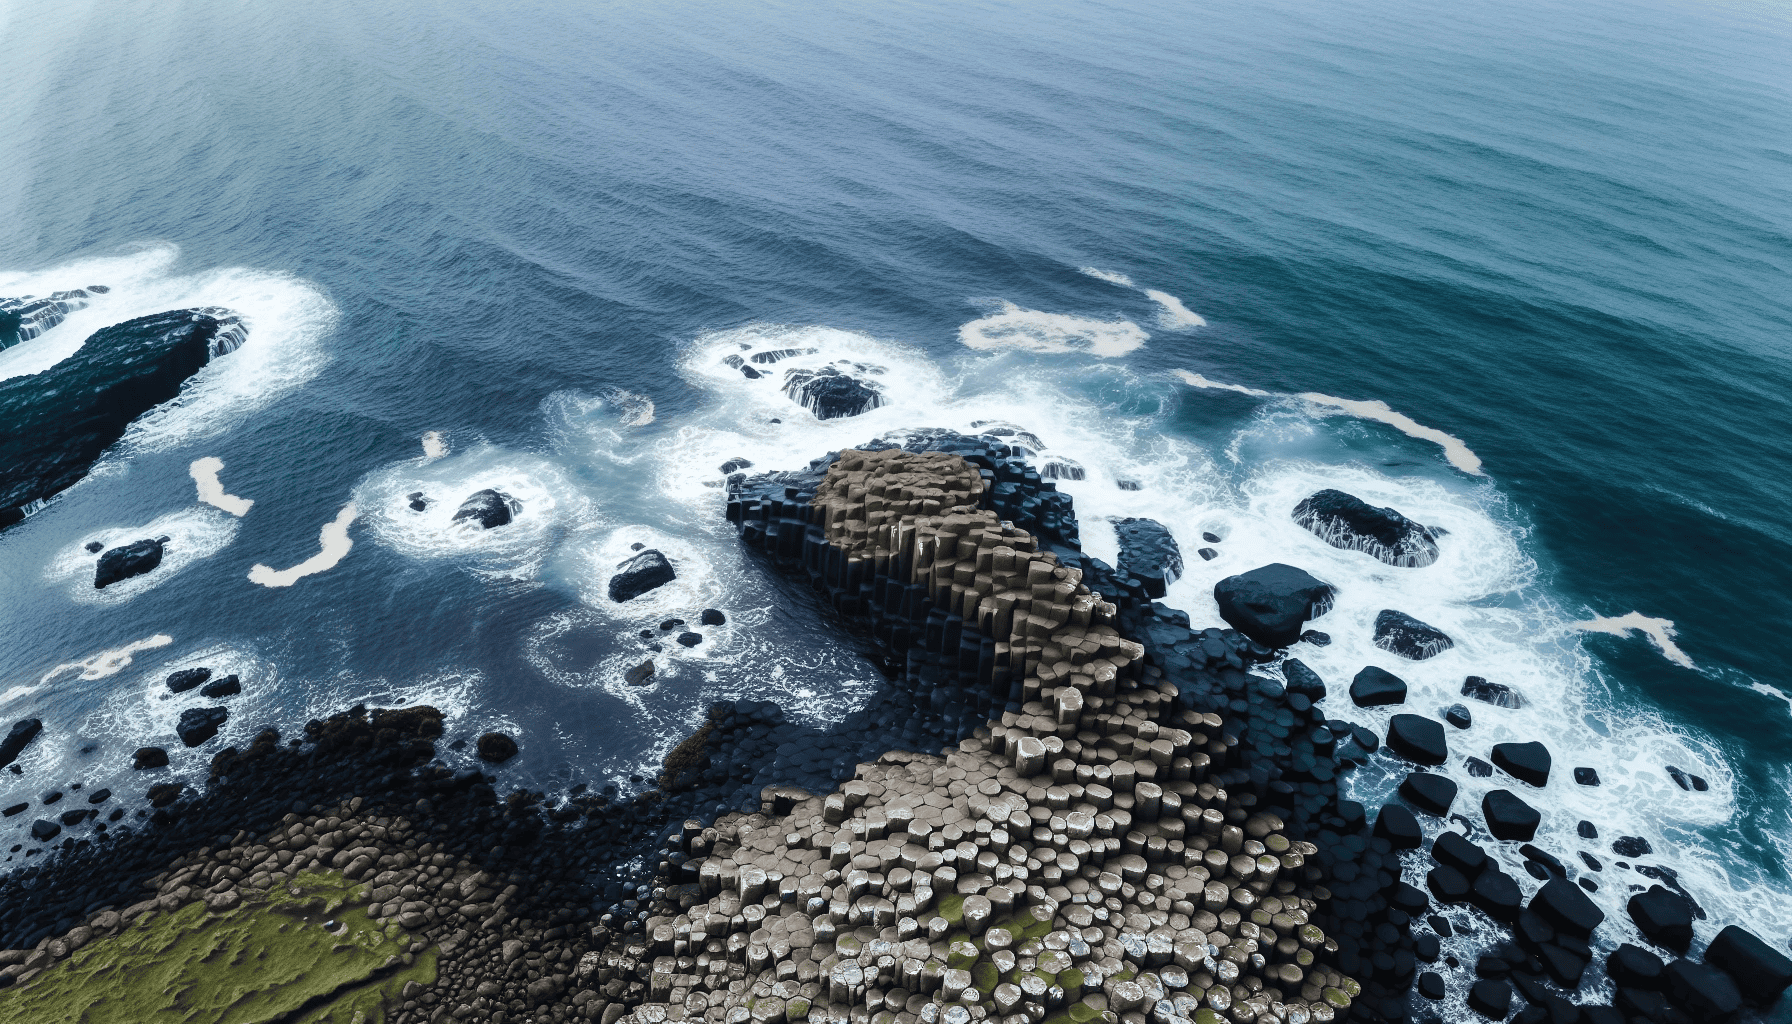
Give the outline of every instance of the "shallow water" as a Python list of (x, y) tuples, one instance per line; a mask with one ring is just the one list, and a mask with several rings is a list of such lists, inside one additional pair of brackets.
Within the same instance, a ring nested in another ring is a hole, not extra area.
[[(724, 460), (782, 469), (905, 426), (1025, 430), (1044, 460), (1069, 460), (1086, 549), (1113, 559), (1112, 516), (1150, 516), (1171, 527), (1189, 568), (1167, 600), (1212, 623), (1214, 581), (1269, 561), (1292, 561), (1340, 587), (1328, 648), (1297, 650), (1338, 692), (1365, 663), (1402, 675), (1421, 713), (1455, 703), (1468, 673), (1518, 686), (1532, 703), (1514, 712), (1471, 703), (1476, 725), (1451, 737), (1461, 812), (1501, 778), (1469, 779), (1458, 762), (1505, 739), (1543, 739), (1556, 754), (1541, 845), (1570, 860), (1576, 819), (1651, 840), (1718, 924), (1743, 920), (1783, 945), (1792, 935), (1787, 868), (1792, 711), (1782, 624), (1792, 617), (1787, 441), (1792, 214), (1787, 14), (1777, 7), (1533, 2), (1434, 10), (1399, 1), (1330, 9), (1264, 0), (1217, 9), (1185, 5), (571, 8), (559, 5), (172, 5), (124, 18), (98, 4), (0, 6), (0, 33), (28, 56), (0, 67), (0, 296), (110, 285), (53, 330), (0, 354), (6, 377), (47, 369), (101, 326), (174, 307), (226, 305), (250, 324), (249, 342), (196, 377), (178, 402), (140, 420), (85, 481), (0, 539), (0, 715), (46, 720), (15, 785), (26, 794), (79, 778), (134, 793), (120, 766), (201, 698), (167, 693), (160, 679), (191, 664), (243, 676), (221, 743), (365, 700), (433, 702), (451, 711), (451, 738), (511, 728), (522, 742), (504, 785), (626, 778), (662, 754), (714, 698), (758, 695), (825, 722), (874, 691), (877, 671), (737, 547), (720, 511)], [(1325, 544), (1289, 519), (1297, 500), (1332, 486), (1449, 530), (1436, 565), (1401, 570)], [(818, 422), (779, 389), (783, 369), (832, 364), (877, 383), (885, 404), (855, 419)], [(84, 543), (157, 535), (175, 540), (156, 574), (94, 592)], [(1388, 606), (1447, 630), (1458, 646), (1417, 665), (1372, 647), (1369, 623)], [(690, 651), (664, 642), (655, 686), (625, 685), (661, 621), (715, 606), (731, 618)], [(637, 543), (667, 552), (679, 582), (618, 606), (604, 584)], [(487, 533), (450, 520), (462, 499), (488, 486), (523, 503), (515, 523)], [(246, 514), (204, 503), (194, 464), (207, 458)], [(725, 356), (796, 349), (750, 381)], [(1373, 797), (1400, 777), (1373, 763), (1355, 785)], [(1668, 780), (1668, 763), (1710, 780), (1696, 795)], [(1571, 766), (1596, 767), (1604, 787), (1574, 787)], [(1605, 884), (1601, 905), (1621, 920), (1622, 884)], [(327, 539), (352, 502), (346, 550)], [(213, 746), (175, 758), (196, 770)]]

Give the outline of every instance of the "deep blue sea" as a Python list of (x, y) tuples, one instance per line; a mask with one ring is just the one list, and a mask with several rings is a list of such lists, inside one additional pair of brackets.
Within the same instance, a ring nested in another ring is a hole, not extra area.
[[(1644, 835), (1710, 914), (1699, 935), (1744, 922), (1782, 946), (1792, 937), (1792, 657), (1792, 461), (1792, 14), (1783, 4), (1584, 0), (1165, 3), (169, 3), (9, 2), (0, 14), (0, 297), (108, 285), (59, 327), (0, 354), (0, 377), (43, 371), (101, 327), (162, 309), (225, 305), (250, 323), (249, 341), (132, 429), (86, 479), (0, 539), (0, 718), (46, 721), (11, 785), (24, 795), (77, 779), (135, 794), (128, 751), (167, 741), (182, 707), (161, 679), (195, 664), (243, 677), (223, 743), (362, 701), (431, 701), (451, 711), (450, 739), (503, 727), (522, 743), (503, 785), (629, 781), (723, 696), (775, 699), (807, 719), (836, 717), (879, 685), (875, 669), (740, 552), (721, 512), (724, 460), (785, 469), (900, 427), (1013, 427), (1086, 471), (1074, 494), (1088, 551), (1113, 558), (1112, 516), (1152, 516), (1172, 528), (1190, 565), (1168, 601), (1215, 625), (1214, 581), (1270, 561), (1291, 561), (1340, 587), (1330, 646), (1297, 652), (1339, 691), (1365, 663), (1394, 669), (1414, 687), (1408, 711), (1445, 708), (1471, 673), (1523, 691), (1520, 711), (1470, 703), (1476, 725), (1451, 737), (1458, 762), (1503, 740), (1543, 739), (1556, 754), (1540, 843), (1560, 854)], [(1295, 501), (1332, 486), (1449, 530), (1436, 565), (1404, 570), (1325, 545), (1289, 519)], [(827, 423), (724, 361), (744, 347), (798, 349), (783, 367), (843, 365), (884, 388), (885, 406)], [(1425, 663), (1403, 662), (1368, 642), (1374, 614), (1392, 606), (1449, 631), (1457, 648)], [(168, 561), (154, 574), (97, 592), (85, 544), (171, 536)], [(654, 687), (623, 684), (661, 621), (711, 606), (730, 616), (691, 651), (667, 644)], [(678, 583), (620, 606), (604, 583), (636, 543), (671, 555)], [(522, 501), (517, 522), (484, 534), (449, 523), (458, 501), (486, 486)], [(246, 515), (199, 502), (192, 464), (210, 458)], [(1608, 864), (1599, 897), (1622, 940), (1626, 884)], [(298, 576), (333, 521), (353, 547)], [(1400, 776), (1372, 765), (1355, 784), (1374, 800)], [(1453, 765), (1467, 804), (1494, 785)], [(1709, 792), (1683, 792), (1665, 766), (1708, 779)], [(1601, 788), (1573, 786), (1569, 766), (1595, 767)], [(195, 776), (216, 744), (176, 757)]]

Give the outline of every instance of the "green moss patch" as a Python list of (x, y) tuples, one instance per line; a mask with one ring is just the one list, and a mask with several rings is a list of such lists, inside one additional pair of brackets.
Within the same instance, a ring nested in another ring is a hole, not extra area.
[(84, 1024), (258, 1024), (278, 1017), (306, 1024), (379, 1024), (406, 981), (435, 982), (436, 953), (430, 949), (408, 966), (390, 970), (386, 966), (411, 940), (396, 924), (382, 928), (366, 914), (364, 887), (336, 873), (304, 873), (265, 892), (246, 891), (243, 903), (228, 912), (214, 914), (202, 903), (189, 904), (176, 912), (148, 914), (116, 936), (95, 941), (26, 984), (0, 993), (0, 1024), (45, 1024), (62, 1021)]

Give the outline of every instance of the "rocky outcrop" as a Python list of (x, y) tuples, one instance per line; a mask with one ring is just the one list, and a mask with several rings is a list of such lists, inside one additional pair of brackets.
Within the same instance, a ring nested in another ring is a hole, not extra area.
[[(90, 289), (76, 289), (55, 292), (44, 298), (28, 296), (13, 298), (0, 298), (0, 351), (32, 339), (57, 326), (72, 312), (86, 307)], [(91, 291), (106, 292), (105, 286), (94, 286)]]
[(12, 764), (29, 743), (41, 733), (43, 726), (41, 719), (31, 718), (18, 721), (13, 725), (4, 739), (0, 739), (0, 767)]
[(484, 529), (491, 529), (508, 524), (523, 510), (520, 501), (495, 489), (488, 488), (474, 493), (465, 500), (452, 517), (453, 522), (467, 521)]
[(190, 708), (182, 712), (176, 727), (177, 735), (187, 747), (197, 747), (214, 737), (229, 715), (228, 709), (221, 707)]
[(151, 572), (160, 565), (168, 538), (145, 539), (106, 550), (96, 562), (94, 584), (95, 589), (101, 589), (124, 580)]
[(608, 598), (614, 602), (626, 602), (676, 579), (674, 568), (662, 553), (656, 549), (647, 549), (620, 564), (608, 584)]
[(822, 420), (855, 416), (883, 405), (882, 388), (874, 383), (860, 380), (846, 374), (833, 366), (813, 370), (797, 368), (786, 371), (783, 392)]
[(95, 460), (120, 437), (133, 419), (178, 395), (182, 384), (213, 358), (236, 349), (247, 335), (240, 321), (228, 311), (211, 308), (170, 312), (144, 317), (98, 331), (77, 352), (42, 373), (0, 381), (0, 528), (24, 518), (23, 509), (52, 497), (81, 479)]
[(1350, 493), (1328, 488), (1305, 498), (1291, 512), (1294, 520), (1333, 547), (1364, 552), (1389, 565), (1404, 567), (1422, 567), (1432, 565), (1440, 554), (1436, 539), (1443, 532), (1414, 522), (1392, 508), (1370, 506)]
[(1299, 640), (1305, 622), (1330, 610), (1336, 594), (1333, 587), (1290, 565), (1275, 563), (1245, 573), (1225, 578), (1215, 585), (1214, 594), (1223, 620), (1252, 639), (1271, 648), (1287, 647)]
[(1170, 531), (1157, 521), (1143, 518), (1115, 518), (1113, 522), (1120, 544), (1118, 571), (1124, 576), (1140, 580), (1147, 596), (1154, 599), (1164, 597), (1167, 586), (1181, 577), (1184, 567), (1179, 547)]
[(1376, 616), (1373, 643), (1379, 648), (1412, 660), (1426, 660), (1454, 647), (1454, 641), (1440, 630), (1396, 610), (1384, 609)]

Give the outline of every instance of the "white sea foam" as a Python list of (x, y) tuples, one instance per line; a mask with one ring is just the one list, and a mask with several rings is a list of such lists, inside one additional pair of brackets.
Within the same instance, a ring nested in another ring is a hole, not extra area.
[(961, 343), (974, 350), (1013, 350), (1043, 353), (1084, 353), (1103, 358), (1115, 358), (1136, 351), (1150, 336), (1136, 324), (1124, 319), (1104, 320), (1025, 309), (1011, 302), (999, 301), (995, 312), (960, 326), (958, 335)]
[(1645, 635), (1667, 660), (1684, 668), (1696, 669), (1692, 659), (1679, 648), (1673, 640), (1677, 634), (1674, 623), (1669, 619), (1649, 617), (1634, 611), (1622, 616), (1612, 617), (1598, 616), (1590, 620), (1572, 623), (1569, 628), (1592, 632), (1599, 632), (1622, 637), (1634, 631)]
[(1186, 383), (1197, 388), (1228, 390), (1258, 397), (1273, 398), (1294, 397), (1328, 412), (1335, 412), (1386, 424), (1409, 436), (1434, 443), (1443, 448), (1446, 459), (1458, 469), (1471, 475), (1485, 476), (1480, 459), (1459, 439), (1441, 430), (1420, 424), (1379, 400), (1349, 400), (1314, 392), (1307, 392), (1292, 396), (1285, 396), (1240, 385), (1213, 381), (1201, 375), (1178, 369), (1174, 373)]
[(429, 431), (424, 434), (421, 441), (425, 457), (431, 459), (438, 459), (448, 454), (449, 449), (444, 435), (439, 431)]
[(173, 643), (172, 637), (166, 634), (156, 634), (120, 647), (99, 652), (81, 660), (61, 664), (43, 674), (34, 690), (49, 684), (65, 674), (72, 673), (85, 680), (95, 680), (116, 674), (133, 663), (135, 655), (144, 651), (159, 649)]
[(207, 456), (194, 461), (190, 466), (189, 471), (196, 484), (199, 500), (240, 518), (248, 513), (254, 502), (225, 492), (218, 475), (225, 465), (219, 458)]
[(1188, 309), (1178, 297), (1159, 290), (1145, 289), (1144, 294), (1162, 308), (1158, 316), (1159, 326), (1169, 330), (1183, 330), (1206, 326), (1207, 322), (1202, 316)]
[(358, 512), (356, 503), (351, 501), (342, 508), (334, 520), (324, 525), (320, 532), (320, 549), (318, 553), (285, 570), (277, 570), (259, 563), (251, 567), (248, 576), (250, 581), (270, 588), (291, 586), (302, 578), (324, 572), (337, 566), (354, 545), (348, 531)]
[(1751, 689), (1782, 702), (1788, 706), (1788, 710), (1792, 712), (1792, 696), (1774, 686), (1757, 681), (1749, 684)]
[(1088, 276), (1114, 284), (1122, 287), (1131, 288), (1135, 287), (1133, 280), (1124, 273), (1106, 271), (1090, 266), (1080, 267), (1080, 272)]
[[(59, 586), (74, 601), (86, 604), (111, 605), (123, 603), (166, 583), (193, 564), (214, 555), (233, 542), (241, 525), (238, 519), (219, 510), (197, 504), (157, 518), (141, 526), (108, 528), (84, 535), (54, 553), (44, 569), (45, 578)], [(148, 573), (113, 583), (103, 589), (94, 588), (96, 566), (105, 550), (141, 540), (167, 538), (159, 565)], [(95, 541), (102, 546), (99, 552), (89, 552), (86, 547)]]
[(87, 307), (71, 313), (61, 325), (33, 340), (0, 353), (0, 379), (41, 372), (70, 355), (95, 331), (133, 318), (176, 309), (216, 306), (234, 310), (248, 327), (247, 340), (239, 349), (206, 365), (183, 389), (178, 398), (137, 419), (123, 440), (94, 467), (92, 475), (105, 476), (116, 471), (135, 449), (159, 450), (224, 433), (315, 374), (329, 359), (320, 342), (336, 322), (336, 309), (314, 285), (291, 276), (259, 270), (232, 268), (176, 272), (179, 248), (160, 244), (124, 255), (80, 260), (41, 271), (0, 273), (0, 295), (48, 291), (52, 282), (107, 285), (110, 291), (90, 297)]

